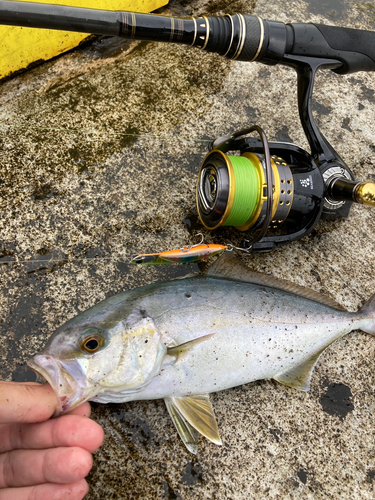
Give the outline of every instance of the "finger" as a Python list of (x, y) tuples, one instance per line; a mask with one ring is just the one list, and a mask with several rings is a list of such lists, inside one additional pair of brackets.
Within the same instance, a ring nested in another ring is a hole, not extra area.
[(25, 422), (40, 422), (46, 420), (52, 416), (55, 412), (57, 404), (57, 398), (52, 388), (47, 384), (43, 385), (37, 384), (24, 384), (5, 382), (0, 382), (0, 423)]
[(86, 480), (82, 480), (71, 484), (45, 484), (29, 487), (5, 489), (0, 490), (0, 500), (67, 500), (65, 499), (74, 500), (82, 500), (88, 492), (88, 486)]
[(60, 447), (72, 447), (76, 446), (84, 449), (92, 453), (97, 450), (102, 443), (104, 438), (104, 433), (100, 425), (88, 418), (77, 415), (67, 415), (36, 424), (5, 424), (0, 427), (0, 453), (18, 449), (46, 449)]
[(75, 447), (73, 448), (57, 448), (46, 450), (19, 450), (13, 451), (0, 455), (0, 488), (4, 488), (30, 486), (47, 483), (70, 483), (78, 481), (84, 478), (89, 472), (92, 466), (92, 458), (90, 453), (80, 448)]
[(91, 413), (91, 407), (89, 403), (87, 401), (79, 406), (68, 412), (69, 415), (80, 415), (85, 417), (89, 417)]
[[(85, 402), (72, 410), (66, 413), (80, 415), (84, 416), (89, 417), (91, 413), (91, 407), (89, 402)], [(24, 382), (21, 384), (28, 385), (40, 386), (41, 384), (34, 382)], [(14, 384), (18, 384), (20, 383), (14, 382), (10, 382), (9, 383)]]

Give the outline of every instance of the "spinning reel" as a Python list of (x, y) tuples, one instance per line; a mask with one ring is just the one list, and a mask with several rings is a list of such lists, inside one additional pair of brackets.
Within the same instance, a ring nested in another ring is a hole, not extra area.
[[(301, 122), (311, 148), (311, 154), (296, 145), (282, 142), (268, 142), (262, 128), (255, 126), (236, 132), (230, 136), (219, 137), (211, 143), (211, 152), (205, 158), (198, 174), (197, 191), (197, 207), (200, 220), (206, 228), (212, 230), (222, 226), (233, 226), (242, 231), (253, 230), (252, 240), (243, 240), (242, 246), (259, 252), (272, 250), (278, 246), (300, 239), (310, 233), (323, 215), (330, 217), (347, 217), (353, 202), (375, 207), (375, 182), (357, 182), (351, 170), (320, 132), (313, 118), (311, 110), (311, 100), (316, 70), (321, 66), (331, 66), (332, 61), (300, 56), (284, 56), (282, 64), (294, 67), (298, 75), (298, 105)], [(245, 137), (254, 131), (258, 132), (260, 138)], [(228, 156), (229, 151), (237, 152), (237, 156)], [(274, 230), (272, 235), (267, 234), (269, 229)]]

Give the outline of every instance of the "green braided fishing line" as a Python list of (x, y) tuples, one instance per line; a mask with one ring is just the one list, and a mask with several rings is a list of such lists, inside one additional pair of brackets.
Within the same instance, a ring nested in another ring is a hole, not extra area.
[(252, 216), (257, 205), (260, 194), (260, 183), (258, 174), (252, 161), (246, 157), (240, 156), (228, 156), (233, 166), (235, 181), (235, 192), (233, 204), (231, 211), (227, 219), (223, 225), (228, 226), (240, 226), (249, 220), (251, 216)]

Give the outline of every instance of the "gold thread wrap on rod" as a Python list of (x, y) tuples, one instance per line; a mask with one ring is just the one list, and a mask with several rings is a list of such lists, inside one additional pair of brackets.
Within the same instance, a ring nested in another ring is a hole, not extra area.
[(49, 4), (41, 4), (36, 2), (0, 0), (0, 25), (17, 26), (42, 29), (71, 31), (108, 36), (118, 36), (134, 40), (174, 43), (193, 46), (203, 50), (219, 54), (228, 58), (251, 61), (260, 53), (261, 46), (267, 47), (267, 42), (263, 43), (263, 23), (257, 16), (245, 14), (238, 14), (219, 16), (205, 16), (194, 18), (184, 18), (142, 13), (137, 13), (129, 11), (113, 11)]

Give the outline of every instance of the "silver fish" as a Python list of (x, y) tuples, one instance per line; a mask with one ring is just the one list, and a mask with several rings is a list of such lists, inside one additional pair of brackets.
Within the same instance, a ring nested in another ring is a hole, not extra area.
[(196, 454), (199, 432), (216, 444), (222, 444), (209, 394), (261, 379), (273, 379), (293, 388), (308, 391), (313, 369), (323, 351), (339, 338), (357, 328), (375, 335), (375, 295), (356, 313), (347, 312), (331, 299), (297, 285), (253, 272), (230, 256), (224, 255), (217, 260), (204, 275), (145, 286), (116, 295), (98, 304), (59, 327), (48, 342), (43, 352), (29, 361), (29, 367), (41, 375), (55, 390), (62, 406), (55, 414), (63, 413), (88, 400), (104, 403), (163, 398), (178, 432), (189, 451)]

